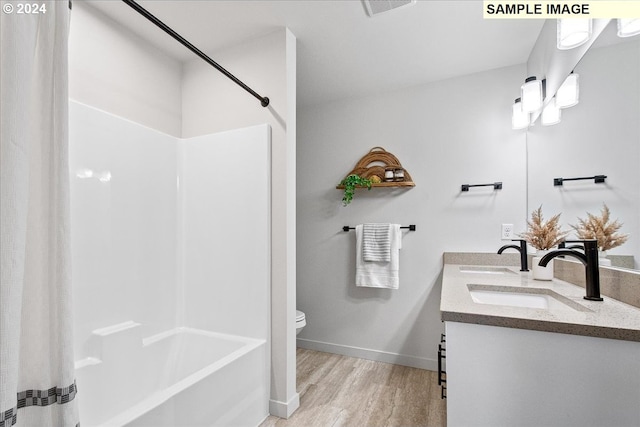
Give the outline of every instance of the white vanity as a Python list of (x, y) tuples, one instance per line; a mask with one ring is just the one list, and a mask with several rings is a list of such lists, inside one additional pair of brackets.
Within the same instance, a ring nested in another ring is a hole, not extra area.
[(640, 309), (605, 296), (602, 302), (584, 300), (584, 288), (556, 279), (550, 282), (532, 280), (529, 272), (520, 272), (518, 267), (453, 264), (444, 264), (441, 310), (446, 332), (447, 425), (452, 426), (581, 426), (640, 426)]

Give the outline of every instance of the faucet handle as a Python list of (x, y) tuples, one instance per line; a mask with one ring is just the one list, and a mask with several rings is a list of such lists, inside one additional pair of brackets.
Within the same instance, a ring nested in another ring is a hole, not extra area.
[[(565, 240), (564, 243), (579, 243), (584, 245), (584, 249), (586, 250), (591, 249), (596, 249), (597, 251), (597, 239), (578, 239), (576, 240)], [(575, 249), (575, 246), (570, 247)]]
[(516, 242), (520, 242), (520, 247), (526, 251), (527, 241), (524, 239), (511, 239), (511, 241)]
[[(560, 242), (558, 245), (558, 249), (565, 249), (563, 248), (572, 249), (576, 249), (583, 250), (585, 249), (584, 240), (567, 240)], [(568, 243), (580, 243), (569, 246), (565, 245)]]

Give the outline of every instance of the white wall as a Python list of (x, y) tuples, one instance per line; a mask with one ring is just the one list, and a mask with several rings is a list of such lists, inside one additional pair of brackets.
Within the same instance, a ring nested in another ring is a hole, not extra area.
[[(530, 130), (528, 137), (529, 167), (529, 207), (532, 211), (542, 203), (544, 212), (549, 216), (561, 212), (561, 221), (565, 229), (570, 230), (569, 224), (576, 225), (578, 217), (586, 220), (586, 213), (599, 214), (604, 202), (610, 208), (612, 220), (619, 219), (623, 226), (620, 232), (631, 235), (627, 243), (611, 250), (611, 254), (634, 255), (636, 269), (640, 267), (640, 148), (640, 42), (636, 41), (590, 50), (575, 68), (580, 77), (580, 104), (562, 111), (562, 121), (557, 125), (546, 127), (537, 125)], [(587, 177), (600, 174), (607, 175), (606, 184), (595, 184), (593, 180), (569, 182), (554, 188), (553, 178)]]
[(177, 137), (181, 137), (181, 64), (168, 56), (121, 25), (95, 9), (86, 2), (75, 1), (71, 16), (69, 43), (69, 88), (70, 98)]
[[(272, 375), (270, 413), (287, 418), (298, 406), (298, 395), (295, 389), (295, 366), (296, 214), (295, 208), (296, 162), (296, 81), (295, 68), (296, 38), (290, 31), (283, 29), (257, 39), (215, 52), (214, 59), (261, 95), (269, 97), (271, 102), (268, 108), (263, 108), (258, 100), (200, 60), (185, 63), (182, 88), (183, 98), (182, 102), (183, 134), (187, 138), (225, 130), (265, 123), (270, 124), (272, 131), (272, 157), (271, 228), (272, 238), (271, 315)], [(241, 179), (251, 179), (251, 171), (244, 171), (240, 163)]]
[[(270, 106), (264, 109), (258, 100), (222, 74), (200, 59), (196, 58), (185, 63), (182, 84), (183, 102), (182, 106), (183, 126), (183, 136), (187, 138), (242, 127), (248, 124), (259, 124), (273, 121), (278, 126), (273, 126), (274, 137), (283, 138), (286, 131), (286, 115), (289, 107), (287, 103), (286, 44), (287, 31), (283, 29), (255, 39), (217, 51), (213, 55), (216, 61), (261, 95), (270, 97)], [(282, 120), (279, 124), (276, 119)]]
[[(496, 251), (504, 242), (500, 240), (500, 223), (513, 223), (517, 232), (524, 230), (526, 214), (525, 132), (511, 130), (510, 108), (525, 71), (525, 64), (410, 88), (400, 91), (306, 108), (299, 111), (298, 180), (298, 270), (297, 306), (307, 314), (307, 326), (297, 338), (300, 346), (432, 369), (436, 369), (437, 344), (442, 327), (439, 310), (442, 256), (445, 251)], [(400, 258), (400, 290), (359, 289), (354, 286), (355, 260), (355, 235), (341, 231), (343, 225), (354, 225), (367, 222), (388, 222), (417, 225), (417, 231), (405, 233)], [(359, 190), (349, 207), (341, 207), (342, 193), (334, 187), (373, 146), (382, 146), (396, 155), (415, 180), (414, 189), (387, 189)], [(503, 190), (473, 189), (467, 193), (460, 193), (460, 184), (479, 184), (502, 180)]]

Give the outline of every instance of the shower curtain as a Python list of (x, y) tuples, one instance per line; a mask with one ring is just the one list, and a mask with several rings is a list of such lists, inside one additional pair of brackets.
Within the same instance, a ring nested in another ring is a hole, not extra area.
[[(70, 12), (67, 1), (41, 1), (31, 4), (2, 1), (0, 40), (1, 51), (0, 86), (0, 328), (0, 426), (72, 427), (78, 425), (73, 359), (72, 336), (69, 218), (67, 44)], [(38, 5), (39, 9), (36, 14), (33, 5)]]

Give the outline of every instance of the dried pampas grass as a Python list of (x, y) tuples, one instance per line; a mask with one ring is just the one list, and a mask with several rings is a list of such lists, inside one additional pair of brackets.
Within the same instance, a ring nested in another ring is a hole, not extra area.
[(529, 244), (538, 250), (547, 250), (554, 247), (564, 240), (568, 233), (561, 230), (559, 222), (560, 214), (555, 215), (549, 220), (545, 222), (542, 213), (542, 205), (537, 210), (533, 211), (531, 217), (531, 221), (527, 221), (528, 228), (527, 232), (518, 235), (526, 240)]
[(616, 220), (610, 223), (610, 212), (608, 207), (603, 202), (603, 206), (600, 217), (587, 212), (587, 219), (585, 220), (578, 218), (578, 225), (571, 225), (580, 239), (597, 239), (598, 249), (604, 251), (620, 246), (627, 241), (629, 235), (617, 233), (623, 224)]

